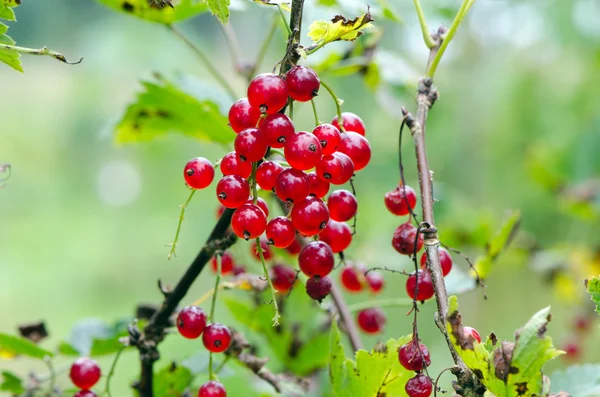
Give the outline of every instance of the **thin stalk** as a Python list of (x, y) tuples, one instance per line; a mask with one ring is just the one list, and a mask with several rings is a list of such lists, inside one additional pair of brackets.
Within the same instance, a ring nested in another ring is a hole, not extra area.
[[(209, 299), (212, 298), (215, 291), (214, 288), (212, 288), (191, 304), (194, 306), (199, 306), (205, 302)], [(223, 282), (225, 283), (220, 283), (219, 288), (219, 290), (230, 289), (236, 288), (239, 284), (238, 282)]]
[(320, 125), (320, 123), (314, 98), (310, 100), (311, 101), (313, 112), (315, 120), (316, 126)]
[(408, 298), (389, 298), (391, 299), (386, 299), (366, 301), (354, 304), (348, 306), (348, 310), (351, 312), (355, 312), (370, 308), (376, 307), (380, 308), (387, 307), (409, 307), (413, 305), (413, 300)]
[(117, 352), (115, 357), (113, 361), (108, 375), (107, 376), (104, 393), (109, 397), (112, 397), (110, 390), (110, 383), (115, 372), (116, 365), (121, 355), (121, 354), (125, 348), (124, 344)]
[(52, 360), (50, 357), (46, 356), (44, 360), (49, 370), (49, 379), (48, 392), (48, 396), (52, 396), (54, 394), (54, 390), (56, 377), (56, 373), (53, 365)]
[(178, 242), (179, 237), (181, 228), (184, 218), (185, 212), (188, 206), (196, 191), (196, 189), (191, 189), (191, 193), (185, 203), (181, 205), (181, 210), (177, 227), (175, 236), (173, 241), (167, 258), (170, 260), (175, 255), (176, 251), (176, 246)]
[(414, 3), (422, 33), (423, 39), (426, 45), (429, 49), (433, 48), (436, 44), (432, 37), (431, 32), (428, 27), (424, 13), (421, 5), (420, 0), (414, 0)]
[(65, 56), (57, 52), (47, 48), (48, 47), (43, 47), (39, 49), (35, 49), (17, 46), (5, 44), (0, 44), (0, 49), (4, 50), (17, 52), (23, 54), (32, 55), (49, 56), (54, 58), (64, 63), (72, 65), (81, 63), (83, 59), (82, 57), (79, 61), (74, 62), (70, 62), (66, 60)]
[[(210, 314), (209, 321), (214, 323), (214, 315), (216, 304), (216, 300), (218, 293), (219, 289), (219, 285), (221, 277), (221, 266), (222, 262), (221, 255), (217, 255), (216, 259), (217, 261), (217, 275), (216, 273), (214, 292), (212, 298)], [(213, 352), (210, 352), (209, 357), (209, 363), (208, 367), (209, 371), (209, 379), (214, 381), (215, 377), (213, 371)]]
[(320, 82), (322, 87), (323, 86), (329, 93), (332, 97), (336, 106), (336, 111), (338, 118), (338, 123), (342, 132), (346, 131), (345, 130), (343, 125), (343, 121), (341, 109), (341, 105), (340, 100), (330, 86), (322, 81)]
[(235, 69), (240, 69), (242, 65), (240, 55), (241, 53), (240, 48), (239, 41), (235, 32), (231, 24), (226, 24), (220, 23), (223, 32), (228, 45), (231, 56), (234, 63)]
[(277, 7), (282, 20), (284, 25), (286, 28), (288, 35), (292, 36), (292, 31), (289, 25), (286, 17), (280, 5), (281, 4), (276, 4)]
[(273, 19), (269, 30), (263, 42), (253, 66), (251, 70), (249, 71), (248, 76), (249, 79), (253, 78), (257, 72), (258, 69), (264, 60), (269, 48), (269, 45), (273, 37), (277, 27), (278, 23), (279, 16), (275, 15)]
[(230, 356), (225, 356), (224, 358), (219, 365), (215, 370), (214, 372), (217, 374), (221, 372), (228, 360), (229, 360)]

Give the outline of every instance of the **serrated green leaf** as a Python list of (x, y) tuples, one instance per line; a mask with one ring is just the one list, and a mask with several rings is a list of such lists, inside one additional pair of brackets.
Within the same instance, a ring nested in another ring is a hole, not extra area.
[(562, 370), (554, 371), (550, 377), (552, 392), (555, 393), (562, 391), (570, 393), (573, 397), (595, 397), (600, 396), (600, 364), (586, 364), (584, 365), (574, 365)]
[(353, 41), (363, 33), (362, 30), (371, 26), (373, 20), (371, 15), (368, 11), (367, 13), (353, 19), (349, 20), (340, 15), (335, 16), (331, 21), (327, 21), (319, 20), (315, 21), (310, 25), (308, 35), (315, 44), (320, 47), (331, 42), (340, 40)]
[(592, 300), (595, 303), (597, 312), (600, 313), (600, 277), (594, 277), (586, 280), (586, 284), (588, 293), (589, 293)]
[(3, 379), (0, 385), (0, 390), (9, 392), (14, 395), (21, 395), (25, 391), (25, 387), (23, 385), (23, 380), (13, 373), (9, 371), (2, 371), (2, 377)]
[(11, 8), (17, 7), (20, 3), (20, 1), (14, 0), (0, 0), (0, 18), (3, 19), (11, 21), (15, 21), (16, 20), (14, 12)]
[(482, 279), (484, 279), (488, 277), (492, 267), (492, 264), (500, 253), (506, 248), (517, 231), (520, 224), (520, 212), (516, 210), (511, 211), (501, 227), (488, 243), (485, 255), (478, 258), (475, 263), (475, 268)]
[(347, 388), (348, 378), (347, 363), (352, 361), (346, 358), (343, 346), (341, 342), (341, 335), (336, 321), (333, 321), (330, 332), (330, 346), (329, 353), (330, 357), (329, 374), (334, 393), (339, 397), (345, 396), (349, 392)]
[(230, 13), (229, 8), (230, 4), (230, 0), (208, 0), (208, 6), (212, 14), (216, 16), (223, 24), (227, 24), (229, 17)]
[(1, 44), (12, 45), (16, 44), (13, 39), (9, 36), (5, 34), (9, 27), (1, 23), (0, 24), (0, 61), (3, 62), (14, 69), (18, 71), (23, 72), (22, 65), (20, 61), (20, 53), (13, 50), (7, 49), (2, 48)]
[(122, 337), (127, 336), (127, 332), (123, 325), (126, 321), (130, 322), (132, 320), (119, 320), (111, 325), (100, 319), (92, 318), (78, 321), (72, 329), (69, 342), (62, 342), (59, 346), (59, 351), (62, 355), (71, 356), (87, 356), (96, 357), (115, 353), (121, 349), (124, 345), (118, 340)]
[(193, 379), (193, 376), (190, 370), (184, 366), (179, 366), (172, 363), (163, 368), (154, 375), (154, 395), (157, 397), (167, 397), (180, 396), (188, 386), (189, 387)]
[(203, 0), (173, 0), (173, 8), (169, 7), (159, 8), (150, 6), (147, 0), (97, 0), (101, 3), (113, 9), (150, 21), (166, 24), (170, 24), (187, 19), (207, 11), (208, 7), (207, 2)]
[(31, 341), (25, 338), (6, 334), (4, 333), (0, 333), (0, 348), (3, 352), (15, 355), (25, 355), (34, 358), (42, 359), (47, 356), (52, 357), (53, 353), (38, 346)]

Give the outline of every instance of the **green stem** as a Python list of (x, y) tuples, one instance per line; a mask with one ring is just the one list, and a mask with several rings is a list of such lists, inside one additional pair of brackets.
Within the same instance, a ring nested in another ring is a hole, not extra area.
[(116, 365), (121, 355), (126, 346), (122, 346), (117, 352), (115, 357), (113, 361), (108, 375), (107, 376), (104, 393), (109, 397), (111, 397), (110, 386), (110, 382), (113, 376), (115, 371)]
[(413, 305), (412, 299), (406, 298), (390, 298), (392, 299), (387, 299), (367, 301), (362, 302), (348, 306), (349, 311), (352, 312), (360, 311), (366, 309), (376, 307), (405, 307), (403, 306), (409, 307)]
[[(222, 262), (221, 255), (217, 255), (216, 259), (217, 261), (217, 265), (214, 291), (212, 297), (210, 314), (209, 321), (214, 323), (214, 316), (216, 304), (216, 299), (218, 294), (221, 275), (221, 267)], [(215, 375), (213, 371), (213, 354), (214, 353), (210, 352), (209, 357), (209, 363), (208, 367), (209, 371), (209, 380), (215, 380)]]
[(178, 241), (182, 224), (184, 220), (185, 211), (196, 191), (196, 189), (191, 189), (191, 192), (188, 198), (182, 206), (181, 205), (181, 210), (177, 227), (175, 236), (168, 255), (169, 261), (174, 255), (175, 257), (176, 247)]
[(289, 25), (286, 17), (280, 5), (281, 4), (276, 4), (277, 7), (279, 11), (279, 13), (284, 24), (284, 25), (286, 28), (288, 35), (292, 35), (292, 31)]
[(49, 370), (49, 382), (50, 380), (48, 387), (48, 396), (52, 396), (54, 393), (54, 389), (56, 377), (56, 374), (51, 358), (47, 356), (44, 359), (44, 360)]
[(420, 0), (414, 0), (414, 3), (422, 33), (423, 39), (426, 45), (429, 49), (433, 48), (436, 44), (432, 37), (431, 33), (427, 25), (426, 19), (423, 10), (421, 6)]
[(216, 375), (217, 374), (221, 372), (228, 360), (229, 360), (230, 356), (225, 356), (221, 363), (219, 365), (215, 370)]
[(321, 85), (327, 90), (332, 97), (334, 101), (336, 106), (336, 110), (338, 118), (338, 123), (342, 132), (346, 131), (345, 130), (343, 125), (343, 121), (341, 109), (341, 101), (337, 96), (330, 86), (322, 81), (321, 80)]
[(320, 125), (320, 123), (314, 98), (312, 100), (311, 98), (312, 109), (313, 107), (313, 112), (315, 119), (316, 126)]
[(294, 116), (294, 105), (293, 107), (294, 101), (291, 99), (290, 98), (289, 105), (289, 117), (293, 122)]
[(4, 50), (17, 52), (22, 54), (33, 55), (49, 56), (54, 58), (64, 63), (73, 65), (78, 64), (82, 62), (83, 58), (76, 62), (70, 62), (66, 60), (65, 56), (57, 52), (47, 48), (48, 47), (43, 47), (39, 49), (35, 49), (17, 46), (5, 44), (0, 44), (0, 49)]
[(218, 69), (214, 66), (209, 58), (201, 51), (199, 47), (195, 45), (192, 41), (181, 32), (172, 25), (166, 25), (169, 30), (173, 33), (187, 45), (200, 59), (208, 71), (223, 88), (227, 91), (233, 101), (238, 97), (235, 92), (235, 91), (228, 82), (221, 74)]
[(275, 15), (271, 24), (271, 26), (266, 36), (260, 49), (255, 62), (252, 68), (248, 74), (248, 78), (251, 79), (254, 77), (258, 69), (262, 63), (268, 51), (270, 43), (273, 37), (276, 30), (279, 17)]

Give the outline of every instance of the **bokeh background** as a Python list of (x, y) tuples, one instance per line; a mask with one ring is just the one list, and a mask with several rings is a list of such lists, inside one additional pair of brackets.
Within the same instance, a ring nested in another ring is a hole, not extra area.
[[(49, 46), (73, 60), (84, 57), (82, 64), (70, 67), (45, 57), (23, 57), (24, 75), (0, 64), (0, 83), (2, 88), (0, 162), (12, 164), (13, 174), (0, 191), (0, 332), (14, 332), (17, 324), (44, 319), (50, 332), (47, 348), (68, 337), (72, 326), (81, 318), (115, 319), (133, 315), (136, 303), (160, 301), (156, 280), (174, 283), (185, 269), (214, 223), (217, 204), (212, 188), (198, 193), (189, 207), (176, 258), (167, 262), (168, 243), (173, 239), (180, 205), (188, 195), (180, 173), (187, 159), (200, 155), (216, 160), (229, 149), (174, 134), (146, 143), (118, 146), (113, 140), (113, 126), (140, 89), (139, 78), (149, 78), (154, 70), (170, 77), (177, 72), (189, 73), (211, 84), (212, 79), (192, 52), (164, 27), (115, 12), (93, 1), (63, 0), (29, 0), (16, 9), (18, 23), (11, 23), (9, 34), (22, 46)], [(464, 319), (485, 335), (492, 331), (506, 339), (535, 312), (550, 304), (554, 315), (549, 332), (559, 347), (576, 338), (584, 346), (577, 362), (599, 361), (599, 332), (577, 336), (572, 326), (576, 315), (593, 316), (581, 279), (600, 273), (600, 79), (600, 2), (593, 0), (479, 0), (445, 55), (435, 80), (442, 96), (430, 114), (427, 138), (430, 166), (435, 171), (436, 219), (443, 241), (476, 257), (501, 224), (507, 209), (520, 209), (522, 216), (521, 233), (495, 264), (487, 281), (487, 302), (479, 289), (460, 296)], [(361, 114), (374, 152), (370, 166), (356, 177), (359, 204), (358, 235), (347, 255), (371, 266), (410, 267), (409, 259), (398, 256), (389, 244), (392, 232), (402, 220), (387, 213), (382, 196), (397, 184), (397, 137), (401, 104), (414, 110), (414, 89), (427, 57), (411, 1), (389, 1), (403, 22), (378, 19), (376, 24), (384, 35), (375, 55), (382, 81), (378, 87), (368, 86), (360, 74), (331, 70), (321, 75), (345, 101), (343, 109)], [(181, 24), (180, 28), (209, 55), (240, 95), (245, 97), (245, 81), (236, 72), (218, 21), (207, 13)], [(241, 41), (241, 59), (252, 62), (276, 10), (245, 1), (232, 12), (231, 23)], [(451, 364), (442, 339), (432, 321), (433, 305), (426, 305), (420, 318), (421, 336), (434, 352), (433, 374)], [(410, 321), (403, 307), (386, 309), (388, 320), (384, 336), (364, 337), (365, 345), (410, 333)], [(115, 395), (127, 396), (138, 367), (134, 351), (124, 355), (112, 385)], [(458, 0), (438, 0), (424, 4), (430, 27), (450, 22)], [(162, 350), (164, 360), (186, 357), (194, 343), (171, 337)], [(284, 52), (284, 32), (279, 29), (260, 70), (268, 72)], [(45, 372), (43, 364), (24, 360), (0, 361), (0, 369)], [(309, 21), (333, 16), (339, 9), (311, 4), (305, 17), (305, 32)], [(407, 138), (404, 148), (407, 183), (417, 185), (412, 145)], [(404, 278), (387, 273), (385, 298), (403, 294)], [(207, 270), (195, 284), (187, 300), (192, 301), (213, 285), (213, 277)], [(296, 124), (300, 130), (314, 126), (310, 105), (297, 106)], [(336, 110), (324, 91), (317, 99), (321, 119), (329, 121)], [(336, 42), (307, 61), (316, 65), (331, 52), (343, 52), (349, 45)], [(364, 2), (354, 1), (343, 5), (344, 14), (352, 16), (367, 9)], [(560, 358), (548, 366), (549, 372), (570, 363)], [(257, 264), (244, 257), (249, 249), (241, 247), (238, 254), (256, 270)], [(350, 302), (363, 301), (364, 296), (348, 296)], [(466, 264), (457, 257), (454, 262), (466, 271)], [(99, 359), (107, 368), (111, 358)]]

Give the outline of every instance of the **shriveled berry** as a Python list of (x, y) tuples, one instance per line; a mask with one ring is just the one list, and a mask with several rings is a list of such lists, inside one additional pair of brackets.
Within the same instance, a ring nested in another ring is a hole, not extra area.
[(341, 159), (333, 155), (327, 155), (322, 157), (316, 167), (316, 171), (317, 175), (321, 180), (335, 184), (340, 184), (339, 182), (344, 174), (344, 165)]
[(275, 148), (284, 148), (286, 141), (295, 131), (293, 121), (287, 116), (280, 113), (267, 115), (261, 125), (260, 131), (265, 142), (268, 145)]
[(212, 164), (208, 159), (202, 157), (198, 157), (190, 160), (184, 167), (184, 178), (186, 183), (193, 189), (201, 189), (205, 188), (211, 184), (214, 178), (214, 168)]
[(410, 187), (405, 185), (401, 185), (390, 191), (385, 194), (384, 201), (387, 208), (392, 214), (401, 216), (409, 214), (410, 210), (414, 209), (417, 200), (415, 191)]
[(285, 248), (286, 251), (291, 255), (298, 255), (300, 252), (302, 248), (302, 247), (298, 241), (294, 239), (290, 245)]
[[(256, 204), (263, 212), (264, 213), (267, 218), (269, 214), (269, 212), (268, 206), (265, 200), (260, 197), (257, 197)], [(246, 203), (247, 204), (254, 204), (252, 196), (251, 199), (250, 197)]]
[(433, 389), (433, 385), (430, 378), (424, 374), (417, 374), (412, 378), (408, 380), (405, 386), (405, 390), (409, 397), (429, 397), (431, 394)]
[(264, 211), (256, 205), (252, 204), (244, 204), (235, 211), (232, 216), (231, 225), (234, 232), (238, 237), (243, 238), (247, 240), (259, 237), (265, 230), (267, 221)]
[(254, 128), (248, 128), (239, 133), (235, 138), (234, 145), (235, 150), (242, 162), (256, 162), (263, 158), (267, 150), (267, 145), (258, 129)]
[(294, 226), (299, 232), (306, 236), (312, 236), (323, 230), (326, 226), (329, 219), (329, 212), (324, 202), (320, 199), (315, 197), (309, 196), (304, 199), (303, 201), (295, 203), (291, 212), (291, 219)]
[(431, 363), (430, 353), (427, 346), (413, 339), (400, 347), (398, 351), (398, 358), (400, 363), (405, 369), (413, 371), (420, 371), (428, 367)]
[(90, 390), (80, 390), (72, 397), (97, 397), (97, 394), (94, 392)]
[(307, 102), (317, 95), (320, 87), (320, 80), (317, 74), (313, 69), (300, 65), (296, 65), (286, 74), (286, 80), (289, 96), (293, 99), (300, 102)]
[(218, 182), (216, 190), (218, 201), (224, 206), (228, 208), (237, 208), (244, 204), (247, 201), (250, 194), (250, 187), (247, 180), (237, 175), (229, 175), (224, 177)]
[(406, 290), (408, 295), (411, 299), (415, 299), (415, 295), (417, 301), (424, 301), (429, 299), (433, 297), (434, 293), (433, 283), (431, 277), (430, 273), (428, 271), (418, 270), (418, 281), (417, 276), (414, 272), (407, 278), (406, 285)]
[(307, 174), (309, 179), (310, 187), (309, 194), (318, 198), (323, 198), (329, 191), (330, 187), (330, 183), (322, 180), (317, 176), (316, 172), (311, 172)]
[(267, 223), (266, 230), (266, 235), (268, 243), (273, 245), (278, 248), (287, 248), (295, 239), (295, 229), (291, 220), (286, 217), (280, 216), (275, 218), (274, 218)]
[(340, 152), (336, 152), (332, 155), (339, 159), (342, 165), (342, 171), (340, 177), (337, 181), (331, 183), (338, 185), (340, 185), (347, 182), (353, 177), (354, 173), (354, 164), (348, 155)]
[(358, 204), (355, 196), (349, 190), (336, 190), (331, 193), (328, 198), (327, 203), (330, 213), (331, 219), (341, 222), (349, 221), (356, 213)]
[(323, 155), (328, 155), (332, 154), (336, 152), (339, 146), (341, 140), (340, 131), (334, 126), (330, 124), (321, 124), (313, 130), (313, 134), (317, 137), (321, 145)]
[(284, 153), (285, 157), (290, 166), (299, 170), (307, 170), (315, 167), (318, 163), (322, 156), (322, 152), (321, 145), (316, 136), (307, 132), (301, 131), (289, 136), (285, 144)]
[[(271, 249), (265, 237), (261, 235), (260, 240), (260, 246), (262, 250), (264, 261), (268, 261), (272, 258), (273, 254)], [(250, 252), (254, 259), (260, 262), (260, 256), (257, 245), (255, 240), (251, 242)]]
[(392, 245), (400, 254), (407, 255), (412, 255), (417, 252), (420, 251), (423, 246), (423, 237), (420, 233), (418, 236), (418, 239), (415, 252), (415, 238), (417, 238), (417, 230), (411, 223), (407, 222), (402, 224), (396, 228), (392, 240)]
[(381, 309), (377, 308), (369, 308), (363, 310), (358, 313), (357, 320), (359, 326), (365, 333), (373, 334), (381, 332), (386, 321), (385, 315)]
[(256, 173), (256, 181), (260, 188), (266, 190), (273, 190), (277, 176), (285, 169), (279, 163), (272, 161), (263, 161), (258, 167)]
[(283, 201), (290, 203), (294, 203), (302, 201), (308, 196), (310, 189), (310, 183), (307, 174), (300, 170), (290, 168), (284, 170), (277, 176), (274, 187), (277, 196)]
[(79, 357), (72, 365), (70, 369), (70, 378), (74, 385), (82, 389), (90, 389), (97, 383), (101, 375), (101, 369), (95, 360), (85, 357)]
[(382, 289), (384, 285), (384, 278), (382, 274), (376, 271), (369, 271), (365, 276), (368, 285), (371, 292), (375, 293), (379, 293)]
[(310, 277), (316, 276), (325, 277), (333, 270), (334, 264), (334, 255), (329, 245), (321, 241), (311, 241), (304, 246), (301, 250), (298, 259), (300, 270), (306, 275)]
[(207, 325), (203, 333), (202, 337), (205, 348), (211, 352), (215, 353), (219, 353), (225, 351), (230, 345), (232, 336), (229, 328), (222, 324), (218, 323), (212, 323)]
[(219, 381), (212, 380), (203, 384), (200, 388), (198, 392), (198, 397), (227, 397), (226, 389)]
[(355, 132), (349, 131), (341, 134), (341, 140), (338, 151), (344, 153), (350, 157), (353, 162), (355, 171), (358, 171), (366, 167), (370, 160), (371, 156), (371, 148), (367, 139), (363, 136)]
[(483, 342), (482, 341), (481, 337), (477, 330), (471, 327), (467, 326), (463, 326), (463, 333), (466, 339), (467, 338), (472, 337), (479, 343)]
[(179, 333), (184, 337), (190, 339), (198, 338), (204, 330), (206, 326), (206, 314), (203, 309), (196, 306), (186, 306), (178, 314), (176, 323)]
[[(221, 256), (221, 274), (226, 275), (232, 272), (235, 266), (235, 262), (233, 257), (230, 252), (224, 251)], [(216, 256), (213, 256), (211, 263), (212, 270), (216, 273), (218, 270), (218, 264)]]
[(251, 106), (256, 108), (265, 113), (272, 114), (276, 113), (286, 105), (288, 97), (288, 90), (285, 81), (277, 75), (269, 73), (264, 73), (256, 76), (250, 83), (248, 87), (248, 100)]
[(252, 171), (252, 167), (251, 163), (247, 162), (243, 162), (239, 157), (236, 152), (230, 152), (223, 157), (220, 164), (220, 169), (223, 175), (237, 175), (243, 178), (248, 178)]
[[(452, 269), (453, 263), (452, 259), (448, 251), (442, 247), (438, 248), (440, 263), (442, 270), (443, 276), (449, 274)], [(427, 266), (426, 261), (427, 263), (427, 254), (428, 253), (424, 252), (421, 257), (420, 262), (422, 268), (425, 269)]]
[(278, 292), (284, 294), (288, 292), (293, 286), (296, 280), (296, 271), (290, 267), (280, 264), (275, 264), (271, 269), (270, 275), (273, 286)]
[(326, 227), (319, 233), (319, 239), (329, 245), (334, 253), (338, 253), (344, 251), (349, 246), (352, 241), (352, 232), (350, 228), (346, 223), (337, 221), (330, 219), (328, 222)]
[(321, 302), (324, 298), (328, 296), (331, 291), (332, 283), (329, 277), (314, 276), (308, 279), (306, 283), (306, 291), (309, 297), (314, 300)]
[[(342, 123), (345, 131), (353, 131), (363, 136), (365, 135), (366, 129), (364, 123), (360, 117), (353, 113), (349, 112), (342, 112)], [(341, 129), (338, 120), (338, 116), (335, 116), (333, 119), (331, 124), (335, 126), (336, 128)]]
[(259, 109), (252, 107), (246, 98), (243, 98), (236, 101), (230, 108), (228, 116), (230, 125), (235, 132), (238, 133), (245, 129), (256, 127), (261, 114)]
[(363, 288), (363, 284), (361, 281), (362, 274), (362, 270), (350, 265), (348, 265), (342, 270), (341, 275), (341, 283), (343, 287), (347, 290), (351, 292), (360, 292)]

